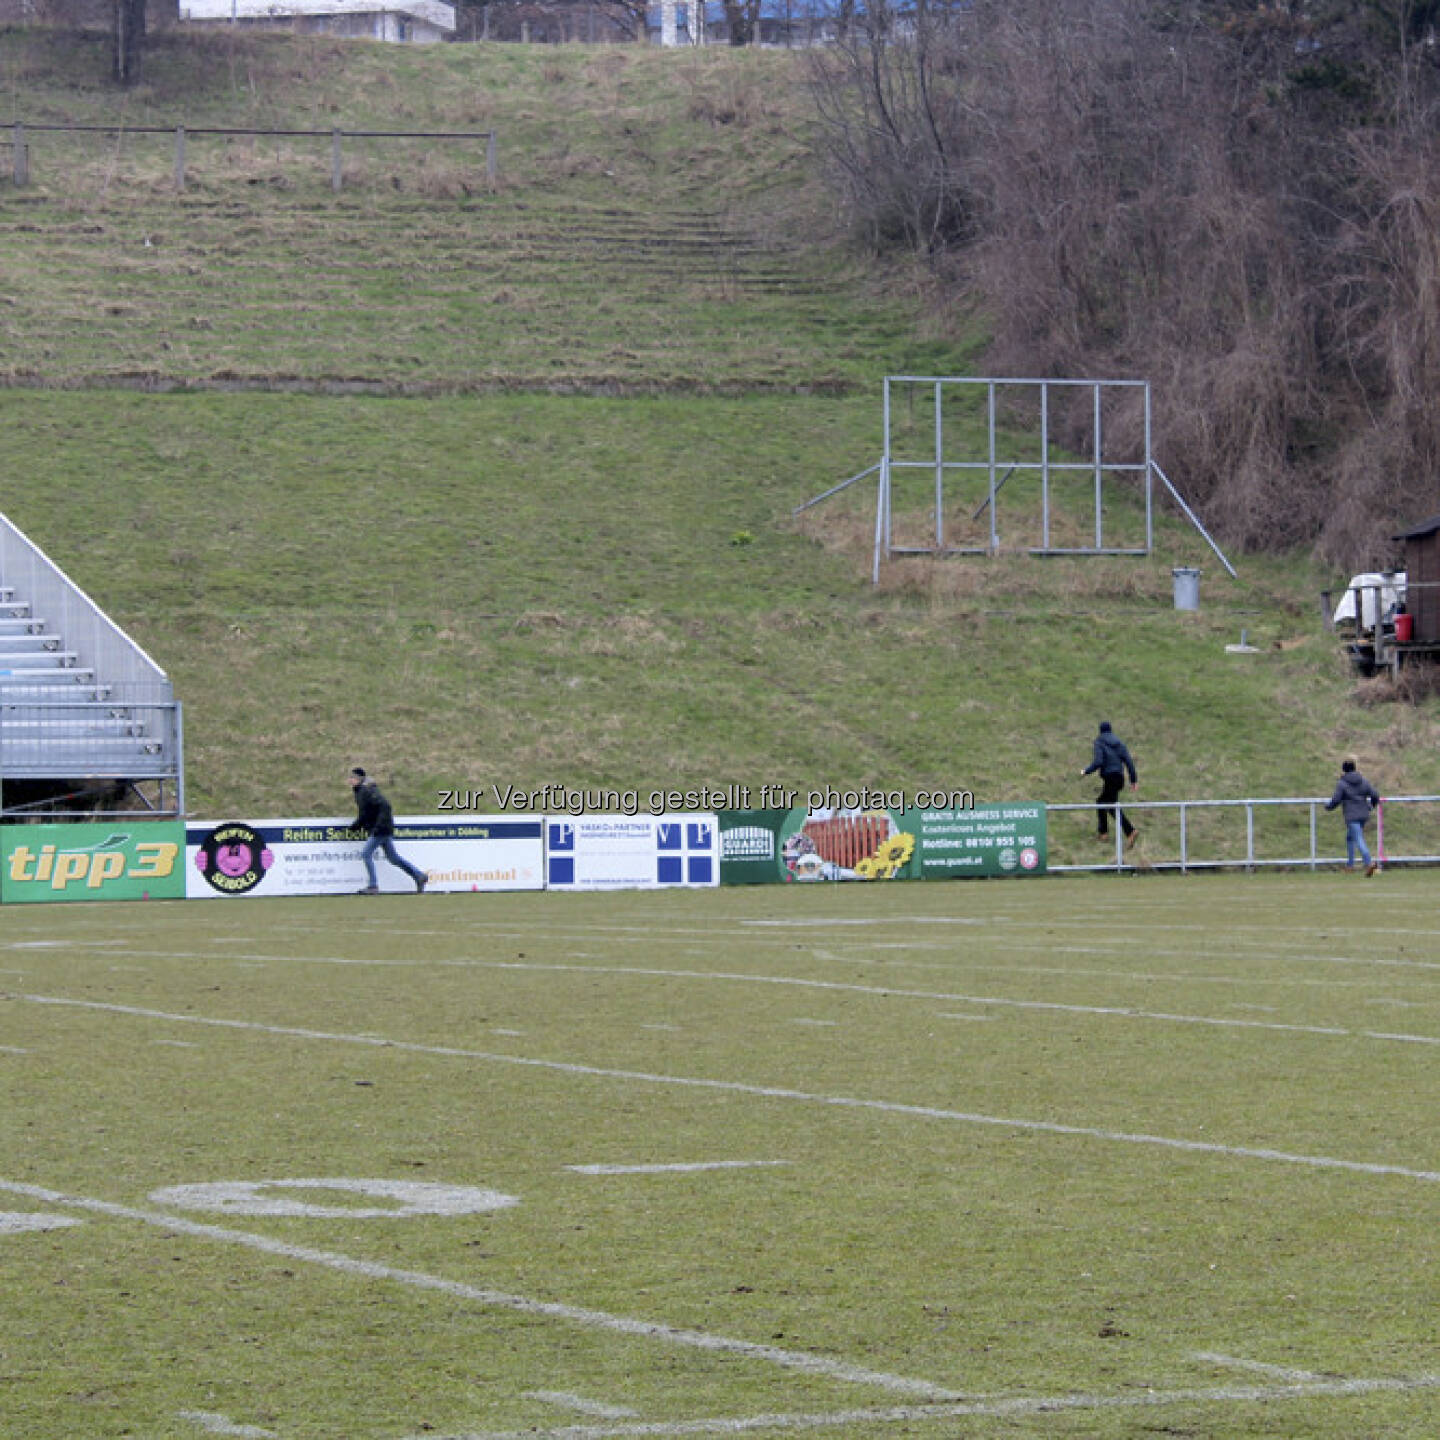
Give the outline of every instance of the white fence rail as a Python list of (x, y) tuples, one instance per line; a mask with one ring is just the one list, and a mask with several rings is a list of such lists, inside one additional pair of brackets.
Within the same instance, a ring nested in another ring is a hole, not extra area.
[[(1120, 806), (1141, 834), (1134, 848), (1128, 848), (1112, 807), (1107, 807), (1110, 832), (1103, 843), (1097, 840), (1098, 808), (1095, 802), (1048, 805), (1050, 872), (1101, 872), (1129, 869), (1196, 871), (1220, 869), (1317, 868), (1345, 864), (1345, 827), (1338, 810), (1326, 812), (1327, 796), (1217, 800), (1149, 801), (1122, 799)], [(1440, 795), (1387, 796), (1366, 832), (1367, 844), (1380, 864), (1440, 864)], [(1067, 857), (1089, 851), (1095, 858), (1076, 860)]]

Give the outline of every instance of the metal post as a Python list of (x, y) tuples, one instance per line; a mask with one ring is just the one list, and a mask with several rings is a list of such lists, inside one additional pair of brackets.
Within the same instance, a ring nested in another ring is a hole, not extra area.
[(343, 175), (341, 129), (337, 127), (332, 130), (331, 143), (331, 183), (333, 192), (340, 193), (343, 186)]
[(992, 554), (999, 550), (996, 510), (996, 399), (995, 385), (992, 381), (987, 383), (988, 470), (989, 502), (989, 548)]
[(174, 727), (172, 732), (174, 745), (174, 757), (176, 769), (176, 801), (178, 815), (183, 818), (186, 814), (184, 782), (184, 738), (182, 702), (175, 700), (174, 705)]
[[(892, 408), (890, 379), (887, 375), (884, 387), (884, 447), (881, 464), (880, 492), (882, 508), (880, 512), (883, 523), (876, 546), (884, 548), (884, 559), (889, 559), (892, 443)], [(875, 566), (877, 584), (880, 559), (877, 547)]]
[(175, 156), (174, 165), (176, 190), (184, 191), (186, 180), (185, 130), (183, 126), (178, 126), (175, 133)]
[(934, 477), (935, 491), (935, 547), (937, 552), (942, 551), (944, 546), (943, 506), (944, 502), (944, 483), (942, 397), (942, 381), (936, 380), (934, 387), (935, 473)]
[(1152, 553), (1154, 544), (1153, 529), (1153, 479), (1151, 471), (1152, 418), (1150, 382), (1147, 380), (1144, 385), (1143, 395), (1144, 415), (1144, 452), (1145, 456), (1144, 489), (1146, 540), (1146, 554)]
[(1046, 549), (1050, 549), (1050, 516), (1048, 436), (1048, 402), (1049, 384), (1041, 381), (1041, 487), (1042, 509), (1042, 546)]
[(1185, 803), (1181, 801), (1180, 808), (1180, 867), (1182, 875), (1188, 872), (1188, 856), (1187, 823), (1188, 808)]
[(1246, 840), (1247, 844), (1246, 857), (1246, 867), (1247, 873), (1253, 871), (1255, 855), (1254, 850), (1254, 805), (1247, 801), (1245, 806), (1246, 820)]
[(1317, 866), (1318, 855), (1317, 850), (1317, 814), (1315, 805), (1313, 801), (1309, 806), (1310, 852), (1309, 859), (1310, 868), (1314, 870)]
[(27, 185), (29, 180), (28, 152), (23, 123), (18, 122), (14, 125), (12, 162), (13, 182), (18, 187)]
[(1101, 426), (1101, 391), (1098, 381), (1093, 387), (1094, 465), (1095, 499), (1095, 522), (1094, 543), (1097, 550), (1103, 548), (1102, 497), (1102, 453)]
[(880, 576), (881, 556), (885, 535), (885, 517), (888, 506), (888, 491), (889, 469), (888, 456), (881, 460), (879, 480), (877, 486), (877, 497), (872, 566), (872, 584), (878, 584)]

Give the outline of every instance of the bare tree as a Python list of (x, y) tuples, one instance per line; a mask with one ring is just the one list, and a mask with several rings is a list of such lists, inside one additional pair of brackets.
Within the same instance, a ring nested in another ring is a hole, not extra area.
[(1232, 543), (1259, 547), (1314, 541), (1339, 562), (1384, 559), (1388, 535), (1420, 506), (1431, 512), (1440, 442), (1440, 75), (1430, 28), (1440, 0), (1367, 0), (1356, 6), (1226, 0), (981, 0), (954, 12), (928, 0), (903, 18), (872, 7), (842, 44), (810, 61), (826, 166), (866, 243), (926, 253), (957, 317), (983, 313), (991, 332), (991, 364), (1012, 374), (1132, 374), (1156, 381), (1156, 425), (1168, 464)]

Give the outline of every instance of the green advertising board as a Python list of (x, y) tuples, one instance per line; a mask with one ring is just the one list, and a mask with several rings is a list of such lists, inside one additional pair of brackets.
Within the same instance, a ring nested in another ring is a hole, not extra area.
[(178, 821), (0, 825), (0, 901), (4, 903), (185, 897), (185, 839), (183, 823)]
[(901, 828), (915, 836), (914, 875), (927, 879), (1043, 875), (1047, 865), (1047, 807), (1037, 803), (1009, 803), (950, 810), (907, 810), (901, 818)]
[(1045, 873), (1047, 861), (1046, 809), (1043, 804), (1010, 803), (951, 809), (873, 809), (862, 811), (808, 811), (804, 809), (719, 812), (722, 884), (1027, 876)]

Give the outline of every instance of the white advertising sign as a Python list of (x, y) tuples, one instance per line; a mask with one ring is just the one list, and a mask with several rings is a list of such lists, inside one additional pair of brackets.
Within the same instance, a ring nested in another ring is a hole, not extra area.
[[(340, 894), (356, 892), (368, 883), (360, 852), (364, 837), (345, 823), (329, 819), (271, 819), (189, 823), (186, 828), (186, 898), (222, 898)], [(427, 893), (542, 889), (544, 884), (543, 827), (539, 817), (403, 817), (396, 817), (394, 843), (401, 857), (427, 874)], [(383, 893), (416, 893), (412, 879), (377, 851), (374, 857), (378, 886)]]
[(630, 817), (605, 815), (546, 816), (546, 885), (551, 890), (580, 890), (719, 885), (719, 827), (715, 814), (673, 813)]

